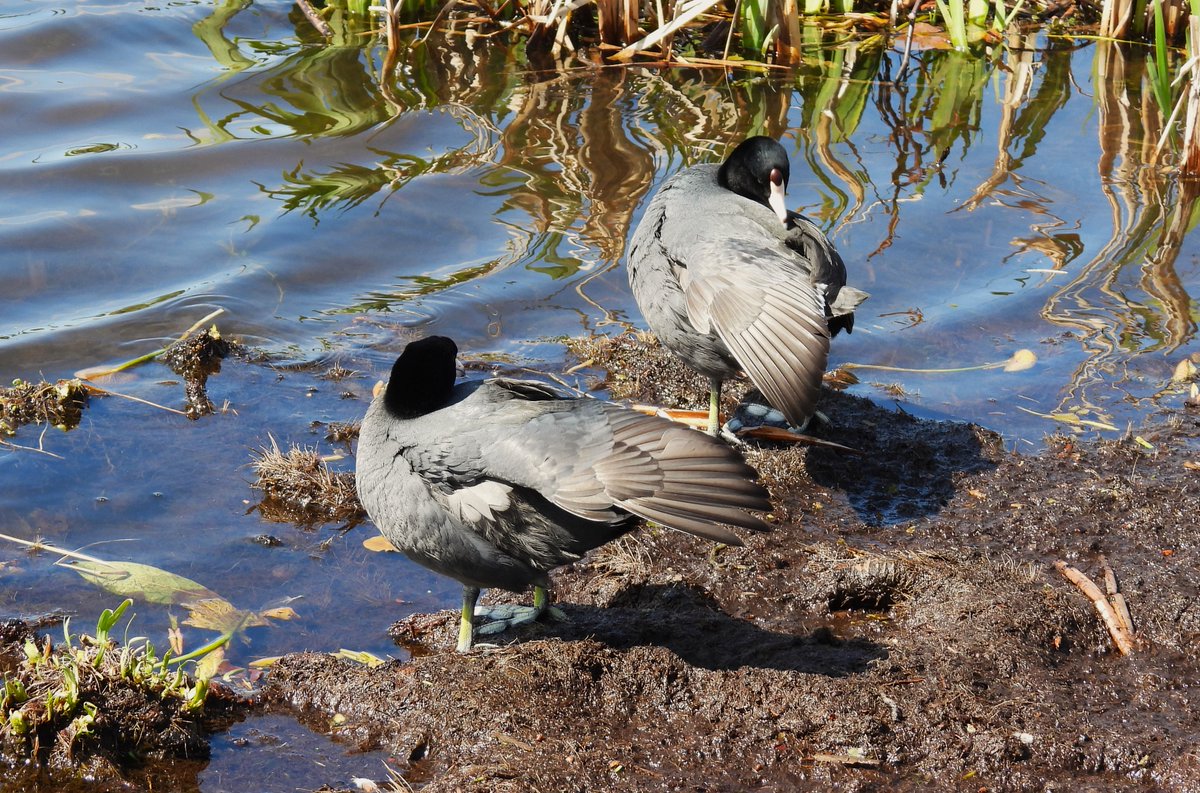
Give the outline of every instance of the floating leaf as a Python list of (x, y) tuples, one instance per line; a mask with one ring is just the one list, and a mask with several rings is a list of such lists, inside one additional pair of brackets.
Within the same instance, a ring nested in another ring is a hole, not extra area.
[(1003, 367), (1003, 371), (1008, 372), (1016, 372), (1026, 370), (1033, 367), (1037, 363), (1038, 357), (1032, 350), (1026, 349), (1020, 349), (1014, 353), (1012, 357), (1007, 361)]
[(1019, 410), (1043, 418), (1057, 421), (1068, 424), (1091, 427), (1097, 429), (1115, 431), (1119, 428), (1104, 422), (1086, 419), (1080, 417), (1072, 413), (1064, 413), (1048, 414), (1040, 413), (1017, 405)]
[(118, 596), (164, 605), (181, 604), (187, 601), (211, 598), (221, 599), (218, 595), (197, 582), (150, 565), (122, 561), (100, 562), (78, 561), (63, 565), (73, 570), (90, 582)]
[(282, 656), (271, 656), (257, 659), (250, 662), (248, 666), (253, 669), (264, 669), (269, 668), (275, 664)]
[(1135, 442), (1139, 445), (1151, 451), (1155, 451), (1155, 447), (1149, 442), (1139, 435), (1134, 437)]
[(277, 620), (288, 621), (298, 618), (298, 614), (292, 608), (284, 606), (275, 608), (267, 609), (259, 612), (259, 616), (266, 618)]
[(1183, 358), (1177, 365), (1172, 376), (1173, 381), (1179, 383), (1184, 383), (1194, 381), (1200, 373), (1196, 365), (1188, 358)]
[(376, 535), (363, 541), (362, 546), (368, 550), (376, 552), (398, 552), (397, 548), (389, 542), (386, 538), (381, 535)]
[(252, 612), (240, 610), (222, 597), (214, 596), (183, 604), (190, 613), (184, 624), (224, 634), (233, 634), (244, 628), (269, 625), (265, 619)]

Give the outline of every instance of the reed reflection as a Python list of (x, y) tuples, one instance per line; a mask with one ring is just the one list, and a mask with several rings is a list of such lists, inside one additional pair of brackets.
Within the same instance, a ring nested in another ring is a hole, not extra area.
[[(898, 254), (911, 202), (946, 201), (945, 213), (1004, 213), (1012, 249), (991, 261), (968, 262), (984, 283), (999, 269), (1033, 261), (1048, 296), (1037, 312), (1043, 322), (1072, 333), (1080, 350), (1072, 381), (1060, 391), (1061, 403), (1096, 401), (1086, 392), (1126, 381), (1122, 365), (1139, 353), (1173, 351), (1195, 339), (1194, 300), (1176, 265), (1197, 220), (1195, 183), (1171, 178), (1179, 154), (1157, 145), (1165, 121), (1149, 87), (1143, 54), (1112, 42), (1078, 43), (1012, 30), (991, 59), (932, 49), (917, 53), (900, 79), (899, 55), (881, 37), (859, 39), (806, 26), (799, 35), (807, 66), (781, 76), (748, 75), (703, 68), (604, 67), (569, 57), (557, 71), (534, 68), (522, 46), (466, 35), (423, 34), (389, 56), (380, 44), (343, 25), (332, 47), (301, 45), (262, 67), (247, 64), (279, 43), (233, 44), (218, 31), (243, 6), (229, 2), (198, 31), (218, 61), (237, 73), (202, 89), (195, 102), (210, 136), (361, 137), (360, 156), (335, 163), (300, 163), (262, 190), (288, 212), (303, 212), (316, 222), (325, 214), (372, 206), (376, 212), (420, 176), (471, 173), (478, 194), (496, 199), (490, 221), (505, 227), (510, 243), (490, 260), (465, 262), (459, 270), (391, 292), (373, 291), (371, 301), (401, 301), (515, 266), (575, 286), (621, 262), (630, 226), (656, 179), (690, 163), (720, 159), (737, 140), (758, 132), (783, 139), (793, 153), (793, 168), (816, 183), (792, 198), (830, 234), (854, 234), (859, 260), (850, 265), (868, 271)], [(1095, 183), (1043, 154), (1055, 117), (1080, 99), (1081, 90), (1094, 90), (1098, 160)], [(467, 137), (435, 153), (406, 151), (378, 142), (375, 133), (416, 113), (447, 115)], [(1107, 218), (1080, 210), (1098, 197), (1110, 208)], [(936, 278), (960, 265), (940, 263), (916, 277)], [(1091, 59), (1091, 86), (1077, 73)], [(887, 295), (875, 289), (882, 312)], [(596, 307), (611, 319), (613, 307)]]

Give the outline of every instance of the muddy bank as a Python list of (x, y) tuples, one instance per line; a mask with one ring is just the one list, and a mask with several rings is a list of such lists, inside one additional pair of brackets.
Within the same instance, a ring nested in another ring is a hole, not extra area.
[[(1060, 436), (1039, 456), (1012, 455), (994, 434), (977, 427), (920, 420), (830, 391), (821, 406), (833, 422), (818, 433), (862, 452), (849, 454), (815, 448), (757, 448), (747, 452), (773, 493), (777, 531), (748, 537), (745, 548), (722, 548), (666, 530), (645, 529), (557, 575), (557, 600), (568, 619), (498, 637), (499, 648), (464, 657), (452, 653), (455, 612), (407, 619), (394, 632), (415, 657), (374, 671), (317, 654), (288, 655), (272, 670), (265, 697), (355, 747), (387, 749), (413, 785), (432, 790), (690, 789), (694, 790), (897, 789), (1043, 790), (1047, 788), (1200, 790), (1200, 708), (1198, 552), (1193, 516), (1200, 513), (1200, 489), (1193, 463), (1200, 426), (1195, 412), (1175, 415), (1140, 433), (1153, 451), (1131, 440), (1088, 444)], [(1131, 607), (1139, 644), (1134, 656), (1120, 657), (1088, 600), (1051, 567), (1060, 557), (1097, 576), (1101, 552), (1112, 564)], [(607, 384), (618, 398), (698, 404), (704, 385), (636, 341), (621, 343), (623, 382)]]

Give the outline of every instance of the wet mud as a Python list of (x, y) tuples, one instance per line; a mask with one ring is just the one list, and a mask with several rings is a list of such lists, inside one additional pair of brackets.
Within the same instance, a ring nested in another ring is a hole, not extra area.
[(216, 409), (207, 392), (207, 383), (209, 376), (219, 373), (222, 360), (231, 354), (246, 354), (245, 347), (222, 337), (215, 327), (214, 326), (190, 334), (168, 347), (162, 357), (163, 361), (171, 370), (184, 379), (186, 415), (193, 420), (214, 413)]
[[(859, 450), (855, 454), (814, 447), (747, 448), (773, 495), (775, 532), (747, 536), (745, 548), (719, 547), (664, 529), (646, 528), (557, 573), (555, 597), (565, 617), (491, 638), (498, 646), (464, 656), (452, 652), (457, 612), (414, 616), (392, 630), (413, 658), (372, 670), (316, 653), (284, 656), (270, 674), (264, 698), (355, 748), (387, 750), (413, 786), (425, 790), (1046, 790), (1199, 790), (1200, 678), (1200, 560), (1194, 516), (1200, 513), (1200, 480), (1194, 466), (1200, 426), (1196, 411), (1158, 417), (1134, 439), (1090, 443), (1059, 435), (1037, 456), (1016, 455), (995, 434), (976, 426), (923, 420), (828, 390), (821, 406), (831, 421), (814, 433)], [(623, 357), (618, 368), (595, 343), (582, 356), (614, 397), (681, 406), (702, 405), (705, 385), (640, 339), (623, 337), (611, 349)], [(1089, 600), (1052, 567), (1063, 559), (1100, 581), (1100, 554), (1110, 562), (1133, 614), (1135, 653), (1121, 656)], [(605, 381), (599, 369), (609, 365), (622, 374)], [(493, 601), (519, 597), (493, 591)]]

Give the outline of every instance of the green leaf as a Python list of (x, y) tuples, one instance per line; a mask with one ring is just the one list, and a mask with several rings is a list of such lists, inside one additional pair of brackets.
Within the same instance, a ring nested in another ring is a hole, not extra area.
[(194, 672), (194, 677), (199, 680), (208, 680), (216, 676), (222, 663), (225, 661), (225, 652), (222, 646), (205, 655), (201, 660), (197, 662)]
[(101, 563), (76, 561), (65, 565), (90, 582), (116, 595), (146, 602), (169, 605), (212, 598), (221, 599), (218, 595), (197, 582), (152, 566), (133, 562), (118, 561)]

